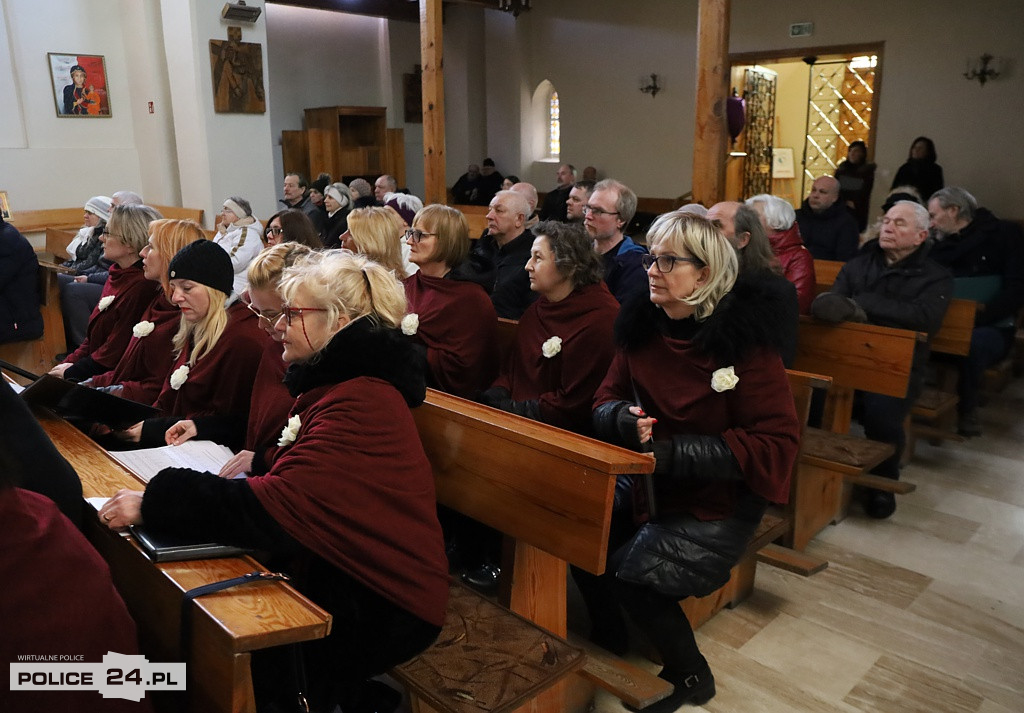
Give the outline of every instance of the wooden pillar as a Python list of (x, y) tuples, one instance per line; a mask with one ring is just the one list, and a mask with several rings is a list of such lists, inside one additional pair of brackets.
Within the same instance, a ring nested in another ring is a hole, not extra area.
[(729, 43), (730, 0), (699, 0), (695, 129), (693, 169), (693, 200), (709, 207), (723, 199), (725, 187), (725, 169), (729, 143), (726, 112), (728, 93), (729, 71), (728, 47)]
[(422, 74), (422, 97), (425, 188), (424, 204), (447, 203), (447, 192), (445, 170), (445, 127), (443, 65), (442, 0), (419, 0)]

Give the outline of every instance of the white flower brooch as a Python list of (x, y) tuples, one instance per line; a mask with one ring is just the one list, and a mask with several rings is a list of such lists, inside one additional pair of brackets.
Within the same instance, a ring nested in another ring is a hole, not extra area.
[(419, 325), (419, 318), (417, 313), (409, 313), (402, 318), (401, 325), (401, 330), (404, 335), (411, 336), (417, 333)]
[(289, 418), (286, 426), (283, 428), (277, 445), (281, 447), (287, 446), (293, 443), (296, 439), (301, 425), (301, 421), (299, 415), (294, 415)]
[(116, 295), (108, 295), (99, 300), (98, 305), (98, 311), (105, 311), (115, 299)]
[(137, 338), (142, 338), (152, 333), (155, 328), (155, 323), (143, 320), (133, 326), (133, 335)]
[(717, 392), (721, 392), (734, 389), (739, 380), (735, 373), (733, 365), (715, 370), (712, 375), (711, 384), (712, 389)]
[(542, 345), (542, 353), (544, 357), (551, 358), (558, 354), (561, 350), (562, 340), (559, 336), (553, 336), (545, 341)]
[(179, 390), (186, 381), (190, 371), (188, 365), (181, 365), (171, 374), (169, 382), (172, 389)]

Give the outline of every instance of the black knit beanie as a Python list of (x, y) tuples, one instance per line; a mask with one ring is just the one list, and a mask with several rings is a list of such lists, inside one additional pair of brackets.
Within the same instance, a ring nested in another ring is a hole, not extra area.
[(218, 245), (208, 240), (198, 240), (185, 246), (171, 260), (169, 266), (169, 279), (181, 279), (193, 281), (221, 291), (230, 296), (233, 286), (234, 272), (231, 259), (226, 251)]

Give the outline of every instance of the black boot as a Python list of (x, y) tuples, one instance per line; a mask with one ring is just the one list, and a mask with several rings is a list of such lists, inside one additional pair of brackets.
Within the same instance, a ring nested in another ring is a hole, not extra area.
[(866, 512), (870, 517), (878, 519), (884, 519), (890, 517), (894, 512), (896, 508), (895, 495), (890, 492), (872, 489), (868, 489), (865, 496), (864, 504), (864, 508)]
[(642, 713), (672, 713), (685, 705), (699, 706), (709, 701), (716, 693), (714, 677), (705, 661), (704, 665), (699, 672), (688, 674), (677, 674), (664, 669), (658, 677), (670, 682), (674, 685), (674, 691), (666, 698), (644, 708), (640, 709), (624, 704), (629, 711), (642, 711)]

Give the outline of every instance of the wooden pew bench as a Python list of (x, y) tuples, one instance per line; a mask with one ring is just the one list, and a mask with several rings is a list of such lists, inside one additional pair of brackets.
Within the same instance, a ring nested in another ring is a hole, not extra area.
[[(191, 618), (190, 651), (181, 651), (181, 609), (184, 592), (197, 586), (267, 569), (250, 557), (155, 563), (149, 560), (134, 540), (111, 531), (94, 515), (86, 517), (85, 535), (109, 564), (114, 581), (137, 626), (142, 653), (151, 661), (187, 662), (189, 679), (187, 692), (165, 699), (151, 693), (159, 710), (186, 710), (192, 713), (256, 713), (250, 665), (251, 651), (325, 637), (330, 631), (332, 617), (285, 582), (269, 581), (252, 584), (196, 599)], [(110, 497), (122, 488), (143, 489), (142, 481), (111, 458), (103, 449), (64, 420), (40, 410), (36, 415), (62, 455), (69, 461), (81, 477), (84, 497)]]
[(451, 207), (455, 208), (462, 212), (466, 218), (469, 226), (469, 236), (471, 240), (475, 240), (479, 238), (487, 228), (486, 214), (490, 211), (488, 206), (483, 206), (460, 204), (453, 204)]
[[(80, 206), (73, 208), (59, 208), (36, 210), (13, 211), (9, 222), (24, 234), (29, 233), (44, 232), (49, 228), (53, 228), (72, 231), (72, 236), (83, 224), (83, 210)], [(203, 225), (204, 210), (183, 207), (154, 205), (149, 204), (166, 218), (181, 219), (191, 219)]]
[(810, 540), (827, 525), (842, 519), (848, 507), (854, 485), (866, 486), (899, 494), (911, 492), (917, 487), (910, 483), (871, 475), (867, 472), (893, 454), (895, 448), (888, 444), (877, 444), (848, 435), (851, 421), (854, 391), (858, 390), (898, 397), (906, 396), (915, 345), (921, 336), (916, 332), (848, 322), (832, 325), (801, 316), (795, 369), (831, 377), (833, 382), (827, 398), (821, 429), (807, 428), (801, 460), (801, 479), (803, 486), (796, 507), (799, 513), (789, 546), (802, 551)]

